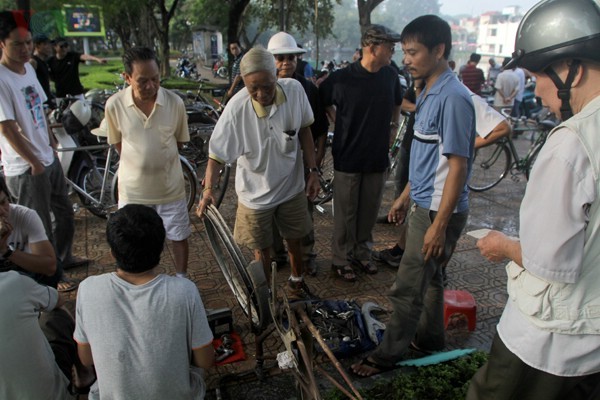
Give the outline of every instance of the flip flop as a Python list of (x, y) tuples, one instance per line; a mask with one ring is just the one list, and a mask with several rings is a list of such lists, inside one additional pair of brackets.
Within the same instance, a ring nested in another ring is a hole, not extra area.
[(356, 280), (356, 276), (354, 272), (354, 271), (350, 265), (338, 265), (332, 264), (332, 270), (335, 275), (345, 281), (350, 282), (355, 282)]
[(58, 283), (57, 288), (58, 292), (67, 292), (72, 291), (78, 288), (79, 282), (80, 281), (76, 280), (70, 278), (66, 276), (63, 276)]
[[(364, 357), (358, 364), (353, 364), (350, 368), (351, 372), (357, 376), (362, 377), (369, 377), (375, 375), (392, 370), (398, 368), (397, 366), (386, 366), (378, 364), (375, 362), (368, 359), (368, 357)], [(366, 366), (371, 369), (375, 371), (368, 373), (360, 373), (355, 370), (355, 366), (359, 367)]]
[(375, 274), (378, 272), (378, 268), (371, 261), (367, 261), (367, 262), (363, 264), (363, 262), (359, 260), (355, 259), (352, 259), (352, 264), (357, 267), (361, 268), (365, 273), (370, 274)]

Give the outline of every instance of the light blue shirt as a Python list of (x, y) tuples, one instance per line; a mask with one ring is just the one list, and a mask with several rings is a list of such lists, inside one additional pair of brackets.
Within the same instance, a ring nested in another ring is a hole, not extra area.
[[(471, 171), (474, 149), (475, 131), (475, 117), (473, 104), (469, 92), (458, 80), (448, 68), (428, 90), (423, 91), (417, 99), (416, 106), (416, 118), (414, 128), (414, 139), (412, 143), (409, 170), (409, 178), (411, 186), (411, 199), (420, 207), (438, 211), (449, 167), (447, 160), (448, 154), (468, 158), (468, 176)], [(466, 183), (459, 198), (455, 212), (464, 212), (468, 210), (468, 189)]]

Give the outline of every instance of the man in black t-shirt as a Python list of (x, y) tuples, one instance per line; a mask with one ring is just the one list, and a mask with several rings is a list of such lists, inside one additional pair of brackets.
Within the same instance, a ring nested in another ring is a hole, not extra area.
[(56, 91), (56, 96), (60, 98), (65, 97), (68, 95), (81, 98), (83, 100), (84, 89), (79, 78), (79, 63), (87, 61), (93, 61), (104, 64), (107, 60), (87, 54), (84, 54), (72, 51), (69, 51), (69, 43), (63, 38), (58, 37), (53, 42), (56, 55), (47, 61), (51, 71), (50, 76), (55, 83)]
[(50, 108), (54, 108), (54, 96), (50, 88), (50, 70), (47, 61), (53, 54), (52, 43), (50, 39), (45, 34), (40, 34), (33, 37), (34, 48), (33, 55), (29, 62), (35, 69), (37, 78), (41, 85), (46, 95), (47, 99), (46, 103)]
[(328, 108), (328, 114), (336, 121), (332, 149), (334, 164), (334, 235), (332, 247), (333, 258), (332, 267), (337, 275), (344, 280), (353, 282), (356, 278), (352, 265), (372, 274), (378, 270), (371, 260), (372, 232), (380, 205), (389, 164), (388, 153), (391, 133), (398, 128), (402, 95), (397, 72), (389, 66), (395, 50), (395, 43), (401, 39), (399, 34), (381, 25), (370, 25), (365, 31), (361, 40), (363, 57), (347, 67), (334, 72), (320, 85), (322, 104)]

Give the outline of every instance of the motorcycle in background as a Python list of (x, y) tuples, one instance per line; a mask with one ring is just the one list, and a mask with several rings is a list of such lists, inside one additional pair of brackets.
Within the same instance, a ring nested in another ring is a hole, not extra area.
[(175, 68), (176, 75), (182, 78), (197, 80), (200, 78), (200, 74), (197, 69), (196, 63), (191, 61), (188, 57), (182, 56), (177, 60), (176, 69)]

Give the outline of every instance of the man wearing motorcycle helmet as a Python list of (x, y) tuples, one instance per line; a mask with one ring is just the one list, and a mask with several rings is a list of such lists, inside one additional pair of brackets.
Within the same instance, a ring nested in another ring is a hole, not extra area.
[(596, 0), (549, 0), (538, 3), (526, 14), (518, 28), (514, 54), (508, 67), (516, 65), (529, 70), (536, 78), (536, 94), (549, 109), (562, 117), (563, 122), (551, 132), (534, 165), (521, 206), (519, 239), (510, 238), (495, 230), (477, 242), (482, 255), (493, 261), (511, 260), (507, 266), (509, 299), (499, 323), (488, 362), (473, 377), (466, 399), (600, 399), (600, 269), (597, 264), (600, 253), (600, 177), (600, 137), (598, 130), (600, 118), (600, 4)]

